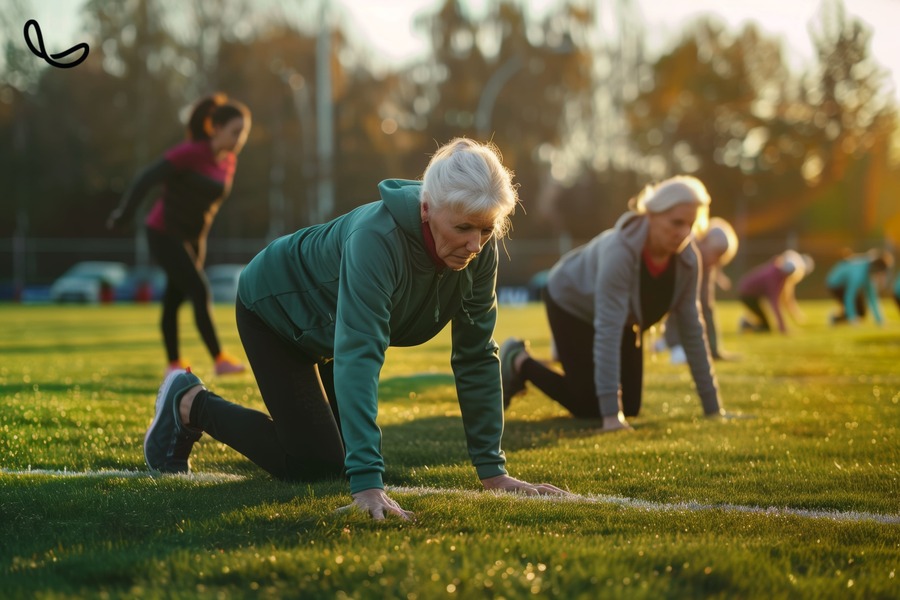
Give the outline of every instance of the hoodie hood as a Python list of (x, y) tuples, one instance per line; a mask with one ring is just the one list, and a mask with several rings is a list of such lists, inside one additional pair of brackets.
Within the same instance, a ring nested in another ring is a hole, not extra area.
[(647, 237), (649, 229), (649, 223), (645, 216), (632, 211), (628, 211), (621, 215), (614, 226), (613, 231), (617, 234), (624, 245), (636, 256), (640, 254)]
[(396, 222), (407, 235), (415, 239), (421, 240), (421, 217), (420, 200), (422, 188), (422, 181), (396, 179), (383, 180), (378, 185), (379, 193), (384, 204)]

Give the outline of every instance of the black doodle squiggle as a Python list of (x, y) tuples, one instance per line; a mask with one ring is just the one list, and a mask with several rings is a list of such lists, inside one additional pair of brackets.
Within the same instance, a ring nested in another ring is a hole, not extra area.
[[(81, 43), (76, 45), (69, 49), (62, 52), (48, 55), (45, 48), (40, 26), (36, 20), (32, 19), (26, 22), (24, 29), (24, 34), (25, 40), (32, 53), (39, 57), (44, 59), (50, 65), (57, 68), (71, 68), (80, 64), (87, 58), (90, 49), (87, 43)], [(83, 54), (77, 59), (67, 63), (62, 63), (56, 61), (65, 57), (78, 50), (83, 50)], [(32, 42), (29, 28), (33, 26), (37, 37), (37, 48)]]

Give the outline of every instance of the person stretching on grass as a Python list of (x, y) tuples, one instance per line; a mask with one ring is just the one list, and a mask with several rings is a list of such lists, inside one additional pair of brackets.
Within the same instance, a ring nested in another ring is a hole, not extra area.
[[(738, 238), (732, 226), (725, 220), (719, 217), (712, 217), (706, 230), (695, 235), (695, 241), (702, 262), (699, 293), (700, 306), (706, 327), (708, 341), (712, 357), (716, 359), (724, 359), (726, 355), (720, 348), (714, 312), (716, 288), (729, 289), (732, 283), (721, 270), (731, 262), (738, 250)], [(683, 364), (687, 358), (680, 340), (679, 328), (673, 319), (667, 319), (664, 337), (665, 344), (670, 348), (670, 359), (673, 364)]]
[(795, 290), (796, 285), (814, 270), (814, 263), (810, 255), (801, 255), (793, 250), (787, 250), (753, 269), (742, 277), (738, 284), (739, 298), (749, 314), (741, 315), (738, 326), (740, 332), (767, 333), (771, 331), (771, 325), (761, 303), (762, 299), (766, 299), (776, 320), (780, 332), (785, 335), (788, 331), (782, 312), (782, 308), (798, 323), (803, 322), (803, 316), (796, 301)]
[(567, 494), (550, 484), (533, 485), (508, 476), (501, 446), (503, 411), (500, 369), (493, 335), (497, 312), (495, 285), (499, 258), (497, 240), (504, 235), (518, 199), (511, 176), (494, 148), (460, 137), (441, 147), (431, 159), (422, 181), (387, 180), (378, 184), (381, 200), (362, 206), (330, 222), (306, 228), (272, 242), (251, 261), (240, 276), (236, 314), (238, 330), (268, 414), (229, 402), (207, 389), (193, 373), (178, 370), (164, 380), (157, 398), (156, 415), (145, 437), (144, 454), (151, 470), (187, 472), (190, 449), (203, 432), (238, 451), (276, 478), (293, 481), (310, 481), (348, 475), (354, 505), (379, 520), (388, 515), (411, 516), (384, 492), (380, 429), (377, 425), (379, 376), (388, 346), (413, 346), (427, 342), (452, 322), (452, 366), (470, 457), (483, 487), (529, 494)]
[(641, 334), (668, 313), (673, 315), (706, 416), (724, 415), (697, 299), (700, 261), (690, 234), (698, 220), (704, 219), (711, 199), (702, 182), (690, 176), (678, 176), (645, 188), (630, 204), (632, 209), (621, 216), (615, 226), (562, 257), (551, 270), (544, 297), (549, 323), (564, 375), (531, 357), (522, 339), (508, 338), (500, 349), (505, 403), (524, 389), (527, 380), (577, 417), (601, 418), (603, 431), (632, 429), (625, 418), (638, 415), (642, 398), (643, 360)]
[(879, 325), (883, 325), (883, 317), (880, 309), (877, 290), (883, 282), (893, 263), (893, 256), (887, 251), (873, 249), (864, 254), (852, 255), (838, 262), (829, 272), (826, 278), (826, 285), (830, 293), (840, 303), (840, 308), (830, 315), (830, 324), (848, 323), (854, 324), (866, 316), (866, 302), (871, 308), (874, 320)]
[(196, 325), (207, 348), (214, 360), (216, 374), (244, 372), (245, 368), (238, 359), (223, 351), (220, 345), (211, 316), (209, 284), (203, 270), (207, 237), (214, 218), (231, 187), (238, 156), (246, 140), (251, 123), (250, 112), (245, 106), (219, 93), (202, 99), (194, 105), (187, 126), (188, 140), (168, 150), (164, 156), (143, 170), (127, 190), (120, 204), (107, 219), (107, 228), (114, 229), (130, 221), (141, 202), (153, 187), (164, 183), (162, 194), (156, 201), (145, 220), (148, 244), (152, 255), (166, 273), (167, 283), (162, 302), (161, 328), (170, 371), (182, 368), (186, 365), (180, 356), (178, 334), (178, 308), (187, 298), (192, 302)]
[(900, 311), (900, 274), (899, 272), (894, 282), (893, 289), (893, 297), (898, 308)]

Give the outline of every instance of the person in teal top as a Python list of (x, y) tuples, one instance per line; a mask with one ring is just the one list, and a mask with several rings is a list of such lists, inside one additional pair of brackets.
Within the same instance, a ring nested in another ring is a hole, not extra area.
[(900, 309), (900, 274), (896, 277), (893, 288), (893, 296), (899, 311)]
[(883, 323), (883, 318), (880, 310), (877, 292), (877, 282), (885, 276), (893, 261), (890, 253), (874, 249), (864, 254), (852, 255), (840, 261), (831, 269), (826, 278), (826, 285), (829, 291), (840, 304), (840, 308), (830, 316), (832, 324), (847, 322), (853, 323), (866, 316), (866, 302), (871, 308), (874, 320), (879, 325)]
[(494, 147), (459, 137), (437, 150), (420, 181), (386, 179), (377, 186), (382, 199), (359, 207), (327, 223), (305, 228), (272, 242), (249, 263), (240, 277), (236, 315), (240, 336), (269, 414), (231, 403), (203, 387), (198, 377), (187, 371), (170, 375), (160, 388), (156, 416), (145, 438), (145, 457), (151, 469), (187, 472), (190, 449), (203, 432), (235, 449), (280, 480), (307, 481), (347, 474), (354, 505), (379, 520), (392, 513), (406, 519), (411, 516), (384, 492), (381, 430), (377, 427), (379, 376), (388, 346), (415, 346), (430, 340), (450, 322), (452, 329), (451, 361), (470, 458), (484, 487), (533, 494), (566, 494), (550, 484), (533, 485), (508, 476), (502, 449), (503, 409), (498, 347), (493, 338), (497, 309), (495, 288), (499, 258), (497, 239), (502, 238), (518, 200), (511, 172), (503, 166)]

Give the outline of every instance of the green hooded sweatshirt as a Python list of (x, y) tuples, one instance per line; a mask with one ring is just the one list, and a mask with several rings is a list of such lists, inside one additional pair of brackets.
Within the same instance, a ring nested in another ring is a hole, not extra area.
[(346, 453), (345, 464), (352, 492), (383, 487), (384, 462), (381, 453), (381, 432), (376, 424), (379, 376), (388, 346), (415, 346), (430, 340), (452, 321), (452, 364), (470, 457), (480, 479), (505, 474), (505, 458), (500, 446), (503, 424), (501, 382), (497, 346), (493, 338), (497, 308), (495, 289), (498, 260), (497, 240), (491, 239), (464, 270), (438, 269), (431, 260), (423, 239), (420, 211), (421, 181), (387, 180), (379, 184), (381, 201), (367, 204), (329, 222), (303, 229), (274, 241), (249, 263), (241, 275), (238, 294), (240, 301), (278, 334), (317, 360), (334, 359), (335, 391)]

